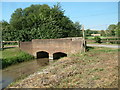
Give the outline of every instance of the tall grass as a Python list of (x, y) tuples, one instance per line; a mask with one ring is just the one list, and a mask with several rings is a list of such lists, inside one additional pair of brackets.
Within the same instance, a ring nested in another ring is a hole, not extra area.
[(26, 61), (30, 60), (34, 58), (33, 56), (22, 51), (18, 48), (11, 48), (7, 49), (4, 49), (2, 52), (3, 57), (2, 58), (2, 69), (14, 64), (20, 63)]

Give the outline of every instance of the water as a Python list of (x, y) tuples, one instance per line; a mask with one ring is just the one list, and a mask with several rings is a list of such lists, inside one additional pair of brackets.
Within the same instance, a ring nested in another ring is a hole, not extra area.
[(47, 58), (43, 58), (45, 59), (38, 59), (32, 60), (18, 64), (10, 66), (9, 67), (2, 70), (2, 81), (0, 78), (0, 87), (2, 84), (2, 88), (4, 88), (10, 84), (12, 82), (19, 78), (21, 78), (25, 76), (33, 73), (40, 69), (40, 67), (41, 67), (45, 66), (49, 64), (49, 59)]

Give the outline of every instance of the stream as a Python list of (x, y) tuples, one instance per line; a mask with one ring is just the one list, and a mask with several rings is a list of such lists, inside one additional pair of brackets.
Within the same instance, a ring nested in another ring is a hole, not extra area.
[(8, 86), (8, 85), (19, 78), (19, 79), (26, 76), (31, 74), (41, 69), (40, 67), (42, 67), (50, 64), (49, 61), (49, 59), (47, 58), (43, 58), (41, 59), (37, 59), (31, 60), (17, 64), (10, 66), (2, 70), (1, 69), (0, 71), (2, 71), (2, 81), (0, 78), (0, 87), (1, 85), (3, 89), (4, 88)]

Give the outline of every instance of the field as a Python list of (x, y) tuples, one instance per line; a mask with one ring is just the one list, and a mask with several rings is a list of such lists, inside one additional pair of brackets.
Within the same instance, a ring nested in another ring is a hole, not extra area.
[(2, 52), (2, 68), (5, 68), (11, 65), (16, 64), (22, 62), (27, 61), (33, 58), (34, 58), (34, 57), (24, 52), (23, 52), (18, 48), (7, 48), (2, 51), (1, 50), (0, 52)]
[(87, 47), (88, 52), (83, 53), (79, 53), (73, 54), (68, 57), (62, 58), (59, 60), (48, 66), (44, 67), (45, 68), (41, 70), (32, 75), (29, 76), (22, 80), (17, 81), (10, 85), (9, 84), (9, 89), (10, 87), (15, 88), (117, 88), (118, 86), (118, 53), (120, 50), (114, 49), (105, 48), (91, 47)]
[[(118, 37), (109, 37), (99, 36), (100, 40), (101, 39), (99, 43), (100, 44), (105, 44), (110, 45), (108, 44), (112, 45), (110, 44), (116, 45), (120, 44), (120, 38)], [(97, 44), (99, 42), (96, 42), (95, 37), (89, 36), (90, 37), (86, 37), (86, 40), (88, 44), (95, 44), (96, 43)]]

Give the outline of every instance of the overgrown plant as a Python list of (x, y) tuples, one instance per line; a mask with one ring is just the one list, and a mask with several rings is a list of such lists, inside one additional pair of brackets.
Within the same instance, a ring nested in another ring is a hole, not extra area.
[(96, 43), (101, 43), (101, 38), (97, 36), (95, 36), (94, 39)]
[(26, 61), (32, 60), (34, 57), (31, 55), (24, 52), (23, 52), (17, 48), (12, 48), (10, 49), (4, 49), (6, 50), (2, 51), (3, 55), (2, 62), (2, 69), (12, 65), (15, 64), (20, 63)]

